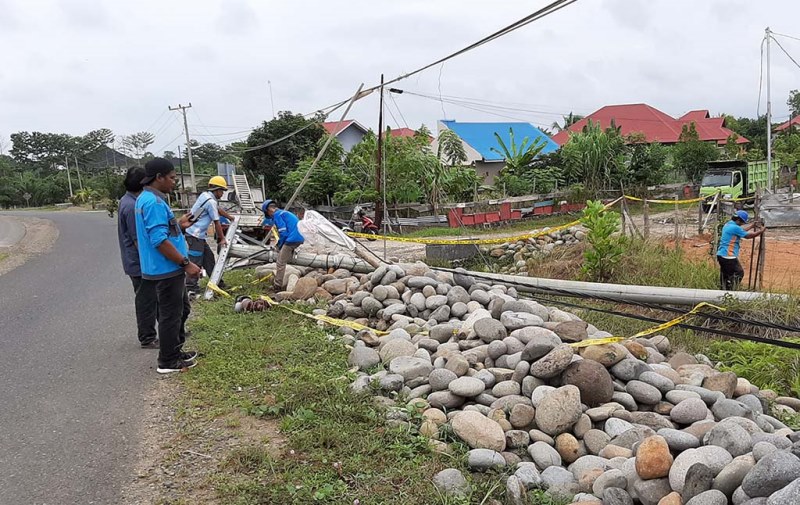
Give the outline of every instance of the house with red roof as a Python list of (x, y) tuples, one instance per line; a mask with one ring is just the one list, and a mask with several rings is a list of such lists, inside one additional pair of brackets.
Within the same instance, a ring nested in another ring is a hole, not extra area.
[[(643, 134), (647, 143), (674, 144), (678, 142), (683, 126), (694, 123), (700, 139), (709, 142), (713, 142), (719, 146), (726, 145), (728, 137), (735, 132), (725, 127), (725, 117), (711, 117), (709, 110), (695, 110), (688, 112), (679, 118), (675, 118), (649, 105), (643, 103), (605, 106), (570, 126), (553, 137), (554, 141), (560, 145), (567, 143), (571, 134), (582, 131), (590, 119), (593, 123), (599, 123), (602, 128), (610, 127), (612, 123), (620, 128), (621, 134), (625, 136), (635, 133)], [(747, 144), (749, 140), (741, 136), (736, 139), (737, 144)]]
[(788, 121), (774, 128), (774, 132), (782, 132), (789, 131), (797, 129), (800, 129), (800, 115), (792, 118)]
[(349, 153), (355, 145), (357, 145), (364, 137), (369, 130), (354, 120), (346, 120), (344, 121), (323, 122), (322, 125), (330, 136), (336, 133), (336, 137), (339, 141), (344, 149), (345, 153)]

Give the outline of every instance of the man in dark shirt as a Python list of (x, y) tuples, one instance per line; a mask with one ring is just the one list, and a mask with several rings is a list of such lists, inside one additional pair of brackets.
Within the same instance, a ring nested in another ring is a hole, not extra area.
[(142, 275), (136, 241), (137, 235), (135, 224), (135, 207), (136, 199), (143, 189), (141, 181), (145, 174), (144, 169), (140, 167), (131, 167), (127, 172), (124, 182), (126, 193), (120, 200), (118, 210), (118, 237), (124, 273), (129, 276), (132, 282), (135, 294), (135, 307), (139, 341), (142, 348), (153, 349), (159, 349), (159, 344), (156, 331), (157, 307), (157, 297), (154, 283), (142, 282)]

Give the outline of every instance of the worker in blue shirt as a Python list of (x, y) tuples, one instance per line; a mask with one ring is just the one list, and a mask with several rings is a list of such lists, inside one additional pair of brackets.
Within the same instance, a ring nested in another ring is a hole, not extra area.
[(158, 349), (159, 343), (156, 330), (157, 302), (154, 283), (143, 282), (137, 245), (137, 236), (135, 222), (135, 208), (136, 200), (143, 188), (141, 181), (145, 174), (144, 169), (140, 167), (130, 167), (127, 172), (124, 182), (126, 193), (120, 200), (118, 208), (118, 237), (124, 272), (130, 277), (134, 289), (138, 339), (142, 348), (153, 349)]
[(262, 204), (261, 208), (264, 215), (261, 225), (265, 233), (265, 238), (264, 243), (265, 245), (269, 244), (273, 237), (278, 232), (273, 231), (274, 223), (273, 219), (268, 215), (268, 208), (274, 201), (270, 199), (266, 199)]
[[(227, 242), (222, 228), (221, 217), (233, 218), (228, 212), (218, 206), (218, 202), (227, 188), (227, 182), (222, 176), (214, 176), (209, 180), (208, 189), (199, 196), (189, 212), (189, 219), (193, 224), (184, 231), (189, 250), (189, 257), (191, 261), (206, 270), (206, 275), (211, 276), (216, 263), (216, 258), (207, 242), (208, 230), (212, 224), (215, 229), (215, 235), (218, 245), (224, 247)], [(191, 296), (199, 290), (197, 278), (186, 277), (187, 287)], [(220, 278), (219, 286), (223, 288), (224, 284)]]
[(726, 290), (736, 290), (744, 276), (744, 271), (738, 259), (741, 238), (752, 239), (764, 233), (765, 228), (757, 223), (746, 225), (749, 217), (746, 211), (739, 209), (723, 227), (717, 254), (717, 260), (720, 266), (721, 289)]
[(159, 351), (157, 372), (163, 374), (176, 372), (195, 366), (196, 353), (182, 351), (185, 340), (185, 323), (191, 310), (185, 284), (185, 277), (199, 277), (201, 269), (189, 260), (187, 244), (182, 232), (181, 226), (167, 203), (165, 194), (174, 190), (177, 178), (173, 164), (164, 158), (154, 158), (145, 164), (145, 176), (141, 181), (145, 188), (136, 200), (135, 213), (137, 242), (143, 281), (154, 283), (158, 306), (159, 340)]
[(304, 238), (298, 229), (299, 219), (291, 212), (278, 208), (278, 206), (273, 200), (267, 204), (266, 217), (272, 220), (277, 231), (279, 238), (277, 243), (278, 255), (276, 263), (276, 271), (273, 286), (276, 292), (282, 291), (285, 285), (284, 278), (286, 266), (289, 260), (293, 257), (295, 249), (304, 243)]

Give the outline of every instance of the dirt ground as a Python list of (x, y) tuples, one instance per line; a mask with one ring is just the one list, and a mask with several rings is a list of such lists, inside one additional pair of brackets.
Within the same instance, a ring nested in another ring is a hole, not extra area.
[(59, 233), (53, 222), (49, 220), (31, 217), (19, 217), (18, 219), (25, 225), (26, 231), (25, 236), (18, 243), (13, 246), (0, 248), (0, 276), (18, 267), (36, 255), (41, 254), (50, 250), (58, 237)]
[(140, 442), (135, 459), (136, 463), (130, 481), (122, 489), (122, 505), (163, 505), (189, 503), (204, 505), (219, 504), (214, 487), (213, 477), (226, 462), (223, 458), (236, 448), (261, 443), (275, 457), (279, 457), (284, 449), (285, 443), (276, 421), (256, 418), (245, 414), (235, 413), (211, 419), (200, 414), (205, 409), (199, 405), (196, 412), (190, 410), (178, 411), (176, 398), (186, 394), (178, 377), (161, 377), (142, 405), (145, 414), (140, 429)]

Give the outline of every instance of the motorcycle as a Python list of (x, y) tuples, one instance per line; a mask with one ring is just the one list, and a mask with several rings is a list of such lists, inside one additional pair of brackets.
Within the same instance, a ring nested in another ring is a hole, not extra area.
[[(352, 222), (357, 220), (355, 219), (360, 219), (361, 223), (361, 233), (372, 235), (379, 235), (379, 229), (373, 220), (368, 216), (367, 216), (365, 211), (361, 206), (356, 206), (354, 209)], [(374, 238), (370, 238), (367, 240), (372, 241), (377, 240)]]
[[(334, 218), (330, 218), (329, 221), (346, 233), (351, 232), (363, 233), (371, 235), (379, 235), (379, 229), (371, 218), (367, 216), (365, 210), (360, 206), (356, 206), (349, 221)], [(378, 240), (375, 238), (369, 238), (368, 241), (373, 241)]]

